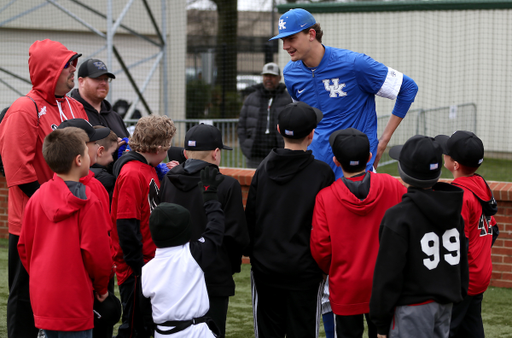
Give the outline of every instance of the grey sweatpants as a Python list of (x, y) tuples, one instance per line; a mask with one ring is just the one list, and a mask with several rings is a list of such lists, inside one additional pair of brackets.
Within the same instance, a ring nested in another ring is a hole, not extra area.
[(453, 304), (441, 304), (434, 302), (426, 304), (413, 306), (396, 306), (394, 317), (390, 327), (389, 338), (448, 338), (449, 336), (452, 307)]

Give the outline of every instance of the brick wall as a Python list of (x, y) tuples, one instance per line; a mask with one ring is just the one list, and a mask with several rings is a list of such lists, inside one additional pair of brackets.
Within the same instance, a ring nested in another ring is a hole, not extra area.
[[(508, 182), (488, 182), (498, 203), (499, 209), (495, 217), (498, 223), (500, 230), (500, 235), (494, 246), (492, 251), (493, 271), (491, 282), (492, 286), (512, 288), (512, 183)], [(236, 178), (240, 182), (242, 189), (244, 206), (246, 201), (251, 180), (254, 173), (254, 169), (243, 169), (221, 168), (222, 173)], [(0, 176), (0, 238), (7, 238), (7, 190), (5, 178)], [(243, 260), (248, 263), (248, 258)], [(443, 181), (449, 182), (447, 179)]]

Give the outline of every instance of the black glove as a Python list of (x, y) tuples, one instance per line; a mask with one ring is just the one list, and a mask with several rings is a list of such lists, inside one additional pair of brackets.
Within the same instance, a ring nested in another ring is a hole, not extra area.
[(224, 179), (224, 175), (218, 175), (219, 172), (217, 168), (209, 166), (206, 166), (200, 173), (201, 181), (198, 182), (198, 186), (203, 193), (203, 198), (204, 202), (212, 200), (218, 200), (217, 193), (217, 189), (220, 184)]

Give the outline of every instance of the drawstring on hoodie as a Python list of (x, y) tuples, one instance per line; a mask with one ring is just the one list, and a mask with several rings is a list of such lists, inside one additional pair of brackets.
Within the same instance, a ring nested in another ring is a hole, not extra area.
[[(58, 100), (56, 100), (60, 115), (61, 122), (65, 121), (63, 120), (68, 120), (67, 116), (64, 113), (62, 109), (61, 104)], [(68, 99), (65, 95), (65, 98), (73, 118), (75, 118), (75, 117)]]

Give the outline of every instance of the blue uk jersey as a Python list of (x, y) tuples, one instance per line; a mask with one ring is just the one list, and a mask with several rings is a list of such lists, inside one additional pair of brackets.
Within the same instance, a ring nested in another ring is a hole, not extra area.
[[(323, 119), (316, 128), (313, 142), (309, 147), (316, 158), (328, 163), (333, 169), (337, 178), (343, 176), (341, 168), (336, 167), (332, 160), (333, 153), (328, 141), (330, 135), (333, 131), (352, 127), (365, 133), (369, 137), (371, 151), (374, 157), (377, 152), (378, 141), (377, 134), (377, 117), (375, 105), (375, 95), (393, 99), (397, 98), (403, 79), (403, 74), (376, 61), (366, 55), (347, 50), (325, 46), (325, 53), (321, 62), (316, 68), (307, 68), (302, 61), (289, 62), (283, 70), (286, 86), (292, 98), (296, 101), (301, 101), (319, 109), (323, 112)], [(367, 166), (368, 170), (372, 168), (373, 162), (373, 157)]]

